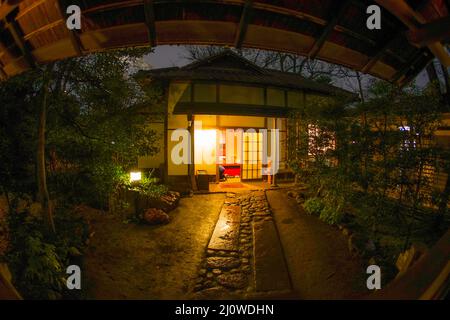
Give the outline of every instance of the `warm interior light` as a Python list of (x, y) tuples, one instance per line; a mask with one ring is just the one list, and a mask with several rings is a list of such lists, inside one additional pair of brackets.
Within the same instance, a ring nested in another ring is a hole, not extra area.
[(194, 136), (195, 150), (195, 164), (215, 164), (216, 148), (216, 129), (209, 129), (207, 130), (195, 130)]
[(195, 140), (196, 146), (203, 148), (208, 148), (217, 146), (216, 145), (216, 130), (214, 129), (210, 129), (206, 130), (195, 130)]
[(142, 173), (140, 172), (130, 172), (130, 180), (131, 182), (140, 181), (142, 177)]

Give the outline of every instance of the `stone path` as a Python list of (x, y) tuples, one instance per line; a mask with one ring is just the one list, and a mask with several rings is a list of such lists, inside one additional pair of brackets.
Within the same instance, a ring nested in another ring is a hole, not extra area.
[(227, 193), (219, 218), (202, 262), (194, 290), (196, 293), (195, 297), (202, 299), (245, 298), (252, 298), (263, 292), (274, 291), (290, 291), (290, 282), (281, 247), (267, 199), (263, 190), (238, 193)]
[(306, 214), (294, 199), (290, 198), (284, 190), (271, 190), (266, 192), (278, 231), (291, 277), (291, 282), (297, 298), (304, 299), (355, 299), (367, 294), (365, 267), (361, 261), (349, 253), (346, 239), (338, 229), (324, 223), (316, 217)]
[(222, 209), (217, 223), (215, 227), (214, 232), (209, 242), (208, 249), (213, 250), (238, 251), (239, 247), (239, 231), (240, 223), (241, 209), (239, 205), (230, 205), (229, 199), (228, 201), (227, 199), (226, 204)]
[(291, 288), (289, 273), (285, 264), (283, 251), (280, 244), (277, 231), (273, 221), (265, 221), (253, 222), (254, 245), (255, 288), (257, 292), (289, 291)]

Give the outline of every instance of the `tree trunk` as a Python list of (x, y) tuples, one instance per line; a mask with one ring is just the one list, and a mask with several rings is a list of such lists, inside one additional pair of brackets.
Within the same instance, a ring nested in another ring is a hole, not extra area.
[(43, 72), (43, 76), (42, 97), (39, 114), (38, 133), (37, 158), (37, 169), (38, 201), (40, 202), (47, 225), (49, 229), (52, 233), (56, 233), (53, 217), (52, 209), (50, 203), (49, 195), (47, 187), (46, 173), (45, 152), (46, 139), (45, 135), (46, 127), (47, 110), (49, 90), (50, 74), (52, 70), (52, 66), (48, 66)]

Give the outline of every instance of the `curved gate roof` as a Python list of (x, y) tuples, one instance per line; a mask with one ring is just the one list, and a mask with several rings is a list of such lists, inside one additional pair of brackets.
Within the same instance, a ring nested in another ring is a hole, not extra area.
[[(448, 22), (448, 0), (377, 0), (378, 4), (383, 5), (381, 30), (370, 30), (366, 28), (367, 6), (375, 2), (367, 0), (160, 0), (132, 0), (124, 1), (82, 0), (0, 0), (0, 78), (7, 78), (35, 65), (88, 53), (121, 47), (172, 44), (203, 44), (265, 49), (293, 53), (342, 65), (394, 82), (403, 83), (411, 79), (435, 56), (445, 56), (441, 42), (443, 36), (441, 31), (430, 35), (429, 29), (421, 30), (431, 22)], [(66, 27), (66, 7), (72, 4), (79, 5), (82, 10), (82, 30), (69, 31)], [(406, 7), (398, 7), (398, 3), (404, 3)]]

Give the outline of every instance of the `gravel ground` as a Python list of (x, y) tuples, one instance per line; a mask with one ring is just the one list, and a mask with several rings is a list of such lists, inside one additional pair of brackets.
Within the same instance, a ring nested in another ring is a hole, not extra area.
[(152, 226), (131, 224), (124, 224), (117, 217), (93, 210), (89, 214), (94, 234), (85, 257), (83, 270), (88, 291), (87, 297), (91, 299), (187, 299), (195, 286), (196, 278), (203, 254), (213, 230), (226, 194), (209, 194), (207, 195), (196, 195), (190, 198), (182, 198), (178, 208), (169, 213), (172, 220), (168, 225)]

